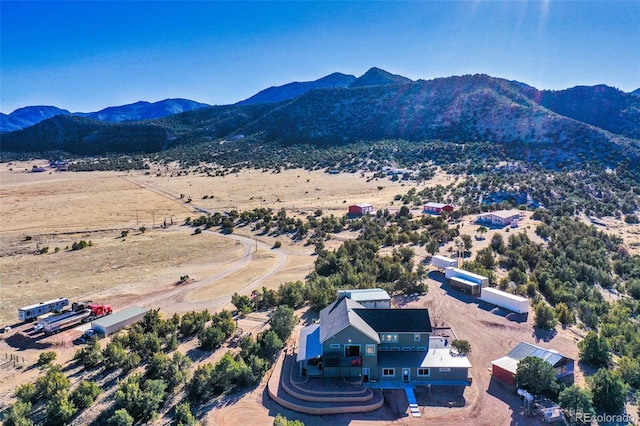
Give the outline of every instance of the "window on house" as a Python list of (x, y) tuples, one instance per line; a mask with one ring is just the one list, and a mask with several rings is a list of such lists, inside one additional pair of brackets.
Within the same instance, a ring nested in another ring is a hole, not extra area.
[(400, 347), (396, 347), (398, 346), (394, 347), (391, 347), (390, 350), (393, 351), (400, 351)]
[(412, 349), (412, 347), (402, 347), (402, 351), (411, 351)]
[(449, 372), (452, 370), (449, 368), (439, 368), (439, 371), (442, 372)]
[(339, 344), (330, 344), (330, 348), (333, 349), (340, 349), (341, 345)]
[(345, 350), (345, 356), (348, 357), (356, 357), (360, 356), (360, 346), (358, 345), (349, 345), (345, 344), (344, 346)]
[(425, 377), (430, 375), (430, 369), (428, 368), (418, 368), (417, 373), (418, 376)]
[(375, 350), (376, 345), (374, 344), (367, 344), (366, 347), (366, 355), (369, 356), (375, 356), (376, 351)]
[(397, 343), (398, 341), (398, 334), (396, 333), (388, 334), (381, 334), (380, 337), (381, 342), (392, 343)]
[(421, 338), (420, 333), (415, 333), (414, 336), (414, 341), (416, 341), (416, 342), (421, 340)]
[(422, 346), (418, 347), (415, 349), (418, 351), (425, 351), (428, 349), (425, 347), (420, 347)]
[(393, 368), (384, 368), (382, 372), (382, 376), (385, 377), (391, 377), (395, 376), (395, 369)]
[(379, 351), (388, 351), (389, 349), (388, 347), (384, 346), (380, 346), (379, 349)]

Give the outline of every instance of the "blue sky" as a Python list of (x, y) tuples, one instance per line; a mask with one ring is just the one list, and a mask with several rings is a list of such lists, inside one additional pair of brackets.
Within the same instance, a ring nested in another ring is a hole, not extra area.
[(640, 1), (390, 1), (218, 2), (86, 1), (14, 2), (2, 0), (0, 4), (0, 112), (7, 113), (27, 105), (53, 105), (75, 112), (89, 112), (142, 100), (153, 101), (179, 97), (218, 105), (238, 102), (268, 87), (296, 81), (312, 81), (335, 71), (360, 76), (373, 66), (416, 80), (479, 73), (520, 81), (541, 89), (563, 89), (580, 85), (606, 84), (628, 92), (640, 88)]

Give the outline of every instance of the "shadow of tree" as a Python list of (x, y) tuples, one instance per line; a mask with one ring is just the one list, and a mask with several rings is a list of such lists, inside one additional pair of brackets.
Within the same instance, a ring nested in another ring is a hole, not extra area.
[(551, 330), (545, 330), (540, 328), (536, 326), (534, 326), (534, 330), (532, 334), (532, 337), (534, 337), (535, 341), (538, 342), (542, 341), (547, 342), (551, 341), (557, 334), (557, 332), (555, 329)]

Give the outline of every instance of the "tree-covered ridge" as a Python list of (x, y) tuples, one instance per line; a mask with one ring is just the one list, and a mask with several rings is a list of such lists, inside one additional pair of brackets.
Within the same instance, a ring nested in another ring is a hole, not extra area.
[[(615, 164), (621, 159), (638, 160), (639, 140), (630, 138), (640, 130), (639, 100), (636, 96), (619, 92), (599, 96), (615, 96), (617, 102), (597, 102), (610, 115), (617, 111), (624, 114), (624, 121), (606, 131), (589, 122), (566, 117), (540, 105), (527, 87), (519, 83), (480, 75), (474, 75), (390, 85), (312, 90), (293, 99), (276, 104), (233, 105), (204, 108), (149, 122), (124, 123), (105, 128), (103, 122), (74, 120), (63, 116), (56, 117), (24, 130), (3, 135), (3, 152), (45, 152), (59, 148), (75, 155), (96, 155), (110, 153), (160, 152), (172, 146), (187, 145), (191, 147), (212, 142), (222, 146), (209, 148), (215, 153), (226, 154), (226, 143), (248, 137), (253, 142), (273, 149), (309, 145), (317, 147), (341, 146), (364, 141), (400, 139), (412, 142), (439, 140), (463, 143), (482, 141), (504, 146), (511, 157), (552, 166), (572, 161), (583, 163), (581, 156), (607, 164)], [(242, 161), (252, 161), (248, 155)]]

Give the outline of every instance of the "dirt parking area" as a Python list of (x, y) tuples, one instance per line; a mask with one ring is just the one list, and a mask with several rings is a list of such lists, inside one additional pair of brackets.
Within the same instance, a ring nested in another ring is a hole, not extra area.
[[(431, 314), (441, 317), (443, 326), (451, 327), (454, 338), (464, 339), (470, 342), (472, 351), (469, 357), (472, 367), (470, 371), (473, 381), (471, 387), (465, 390), (462, 396), (466, 404), (465, 410), (451, 412), (445, 407), (421, 406), (423, 417), (429, 419), (430, 424), (453, 425), (473, 420), (473, 424), (490, 425), (515, 424), (519, 425), (542, 424), (541, 420), (524, 416), (520, 413), (520, 400), (516, 393), (491, 375), (491, 361), (506, 355), (513, 347), (522, 341), (532, 343), (544, 348), (553, 349), (573, 359), (578, 359), (577, 342), (580, 338), (570, 330), (563, 330), (558, 327), (556, 333), (535, 333), (533, 326), (534, 316), (531, 312), (526, 322), (516, 322), (509, 319), (505, 312), (484, 304), (476, 298), (462, 294), (445, 284), (441, 273), (433, 271), (429, 275), (429, 291), (426, 296), (404, 300), (400, 298), (395, 302), (400, 306), (409, 308), (424, 307), (429, 308)], [(576, 362), (576, 382), (583, 382), (583, 375)], [(438, 391), (437, 387), (432, 387), (432, 395), (436, 395)], [(461, 401), (460, 397), (453, 401)]]

